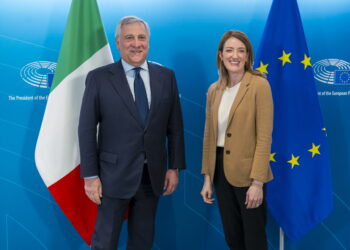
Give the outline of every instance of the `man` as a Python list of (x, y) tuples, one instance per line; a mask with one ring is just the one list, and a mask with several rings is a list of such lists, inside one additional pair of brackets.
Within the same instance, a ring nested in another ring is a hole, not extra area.
[(163, 195), (168, 195), (174, 192), (178, 183), (178, 171), (185, 168), (183, 128), (182, 116), (175, 76), (172, 70), (146, 61), (149, 47), (150, 32), (147, 23), (138, 17), (123, 17), (117, 27), (115, 36), (117, 47), (120, 51), (121, 60), (117, 62), (94, 70), (89, 73), (86, 80), (86, 88), (83, 99), (79, 124), (79, 139), (81, 159), (81, 174), (84, 178), (86, 195), (98, 205), (98, 214), (92, 241), (92, 249), (116, 249), (123, 218), (129, 207), (127, 250), (133, 250), (151, 249), (153, 243), (155, 215), (159, 197), (164, 189)]

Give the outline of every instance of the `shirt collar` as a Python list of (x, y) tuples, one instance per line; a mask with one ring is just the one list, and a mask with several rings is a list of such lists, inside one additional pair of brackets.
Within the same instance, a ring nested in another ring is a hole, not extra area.
[[(124, 69), (125, 73), (126, 73), (134, 69), (136, 67), (132, 65), (127, 63), (125, 60), (121, 59), (122, 65)], [(145, 62), (139, 66), (142, 70), (144, 70), (148, 71), (148, 64), (146, 59)]]

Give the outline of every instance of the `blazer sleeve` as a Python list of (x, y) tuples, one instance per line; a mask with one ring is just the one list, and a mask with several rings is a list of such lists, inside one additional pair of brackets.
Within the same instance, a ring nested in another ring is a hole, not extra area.
[(172, 97), (172, 107), (171, 109), (167, 127), (168, 150), (169, 160), (169, 169), (186, 169), (185, 159), (184, 138), (184, 131), (182, 114), (177, 85), (175, 74), (172, 70), (170, 78), (171, 79)]
[(202, 168), (201, 173), (204, 175), (209, 174), (209, 167), (210, 143), (212, 143), (210, 137), (210, 133), (209, 131), (211, 130), (212, 120), (211, 115), (212, 117), (211, 108), (213, 88), (216, 84), (212, 84), (209, 88), (207, 94), (206, 108), (205, 117), (205, 123), (203, 141), (202, 163)]
[(269, 84), (266, 79), (259, 78), (256, 85), (256, 100), (255, 98), (256, 106), (256, 134), (257, 138), (256, 145), (250, 178), (265, 182), (272, 180), (272, 175), (269, 163), (272, 139), (273, 119), (273, 103), (271, 89)]
[(87, 75), (86, 82), (86, 88), (83, 97), (79, 121), (78, 132), (81, 162), (80, 167), (82, 177), (98, 176), (99, 174), (98, 154), (97, 143), (97, 125), (99, 121), (99, 116), (98, 91), (96, 81), (95, 81), (93, 72), (91, 72)]

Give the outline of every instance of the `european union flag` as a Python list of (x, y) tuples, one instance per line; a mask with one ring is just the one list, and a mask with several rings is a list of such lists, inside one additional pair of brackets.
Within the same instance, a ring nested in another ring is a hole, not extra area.
[(267, 201), (270, 212), (276, 219), (288, 237), (293, 241), (297, 241), (313, 227), (325, 219), (332, 209), (332, 196), (330, 176), (329, 153), (326, 130), (323, 124), (321, 112), (313, 76), (311, 57), (308, 51), (298, 7), (296, 0), (274, 0), (269, 15), (255, 62), (256, 69), (266, 74), (272, 88), (274, 103), (274, 126), (272, 151), (270, 157), (271, 165), (274, 176), (274, 180), (267, 185)]
[(334, 83), (337, 84), (342, 85), (346, 85), (350, 84), (350, 70), (336, 70), (335, 73), (335, 79)]

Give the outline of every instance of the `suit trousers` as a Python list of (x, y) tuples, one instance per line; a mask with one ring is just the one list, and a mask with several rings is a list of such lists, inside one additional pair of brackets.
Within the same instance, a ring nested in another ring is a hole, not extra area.
[(153, 244), (155, 227), (155, 217), (159, 196), (155, 195), (152, 188), (147, 166), (145, 163), (140, 186), (135, 195), (129, 199), (120, 199), (103, 196), (101, 204), (98, 208), (98, 212), (92, 242), (91, 249), (96, 250), (116, 250), (118, 244), (119, 236), (124, 217), (127, 210), (129, 207), (128, 220), (128, 233), (127, 250), (150, 250)]
[[(257, 208), (247, 209), (245, 203), (247, 191), (249, 187), (236, 187), (231, 185), (226, 179), (223, 167), (223, 148), (219, 147), (218, 146), (216, 154), (216, 165), (214, 179), (214, 184), (224, 231), (226, 241), (230, 249), (239, 250), (268, 250), (265, 230), (266, 222), (266, 205), (265, 198), (262, 204)], [(265, 187), (264, 189), (264, 198), (265, 196)]]

